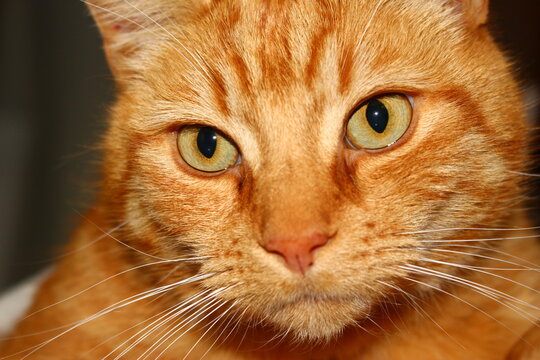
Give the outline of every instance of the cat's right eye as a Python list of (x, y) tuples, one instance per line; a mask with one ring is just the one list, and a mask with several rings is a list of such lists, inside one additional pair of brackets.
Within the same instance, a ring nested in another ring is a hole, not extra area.
[(225, 170), (237, 163), (239, 157), (239, 153), (235, 145), (215, 128), (204, 126), (187, 126), (180, 129), (177, 139), (177, 144), (179, 152), (182, 158), (188, 165), (197, 170), (204, 172), (213, 173)]
[(412, 108), (411, 103), (405, 95), (399, 94), (383, 94), (372, 98), (365, 102), (351, 117), (347, 125), (346, 137), (349, 143), (358, 149), (376, 150), (391, 146), (405, 134), (412, 120)]

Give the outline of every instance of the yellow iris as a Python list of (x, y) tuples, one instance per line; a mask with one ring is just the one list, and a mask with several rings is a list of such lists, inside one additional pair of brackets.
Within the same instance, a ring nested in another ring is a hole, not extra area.
[(385, 94), (370, 99), (359, 108), (351, 117), (347, 125), (347, 138), (352, 145), (359, 149), (365, 149), (372, 150), (384, 148), (393, 144), (404, 135), (410, 125), (412, 117), (412, 107), (406, 96), (399, 94)]
[(226, 169), (236, 164), (239, 154), (237, 149), (234, 144), (215, 129), (211, 127), (197, 126), (188, 126), (181, 129), (178, 134), (177, 141), (177, 145), (181, 156), (186, 163), (195, 169), (205, 172), (218, 172)]

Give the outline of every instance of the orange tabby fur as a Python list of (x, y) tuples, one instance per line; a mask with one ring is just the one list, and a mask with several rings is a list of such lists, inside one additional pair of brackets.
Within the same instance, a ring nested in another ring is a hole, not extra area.
[[(68, 250), (82, 249), (58, 262), (52, 277), (41, 288), (29, 317), (22, 321), (13, 335), (38, 334), (7, 340), (0, 354), (29, 359), (101, 359), (149, 323), (142, 322), (201, 290), (227, 288), (215, 296), (217, 309), (176, 342), (173, 336), (148, 358), (154, 358), (169, 345), (160, 358), (226, 359), (502, 359), (513, 350), (513, 359), (527, 356), (518, 339), (529, 331), (534, 339), (536, 308), (509, 302), (531, 316), (527, 318), (501, 303), (500, 292), (490, 297), (433, 276), (411, 272), (410, 265), (439, 271), (482, 284), (537, 307), (539, 271), (465, 271), (455, 266), (425, 261), (426, 257), (463, 266), (514, 267), (486, 257), (497, 257), (522, 264), (538, 262), (540, 249), (531, 231), (498, 231), (458, 229), (528, 227), (521, 208), (523, 177), (515, 173), (527, 169), (527, 141), (521, 96), (508, 63), (486, 30), (487, 0), (309, 0), (289, 1), (267, 0), (95, 0), (88, 3), (104, 36), (106, 53), (119, 88), (104, 145), (103, 181), (99, 200), (75, 234)], [(372, 95), (388, 92), (407, 93), (414, 101), (414, 120), (407, 134), (390, 148), (375, 152), (352, 150), (343, 140), (344, 127), (352, 110)], [(215, 126), (230, 137), (239, 147), (243, 162), (219, 175), (206, 177), (180, 160), (174, 134), (184, 123)], [(262, 248), (269, 238), (281, 235), (292, 239), (306, 232), (333, 234), (329, 242), (316, 250), (314, 264), (304, 276), (287, 269), (282, 258)], [(74, 328), (38, 333), (88, 318), (117, 302), (156, 287), (171, 284), (197, 274), (212, 274), (202, 280), (172, 288), (162, 296), (145, 299)], [(442, 247), (472, 254), (420, 250), (430, 240), (454, 240), (477, 248)], [(165, 333), (145, 338), (123, 357), (136, 360)], [(87, 244), (117, 226), (112, 235), (84, 249)], [(163, 261), (183, 257), (208, 257), (192, 262)], [(448, 228), (456, 230), (410, 234), (406, 233)], [(503, 237), (523, 237), (496, 241), (472, 240)], [(208, 333), (206, 326), (225, 313)], [(415, 305), (403, 292), (414, 295)], [(521, 260), (500, 255), (502, 251)], [(97, 286), (88, 287), (121, 273)], [(479, 248), (491, 246), (499, 252)]]

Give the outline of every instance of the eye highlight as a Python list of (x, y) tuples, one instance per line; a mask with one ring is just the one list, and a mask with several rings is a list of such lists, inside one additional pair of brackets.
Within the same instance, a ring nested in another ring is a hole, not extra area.
[(412, 116), (412, 107), (407, 97), (401, 94), (384, 94), (372, 98), (365, 102), (351, 117), (348, 121), (346, 135), (347, 139), (355, 148), (373, 150), (384, 148), (390, 146), (402, 137), (407, 130), (411, 122)]
[(239, 154), (235, 145), (215, 128), (203, 126), (185, 126), (178, 133), (177, 144), (180, 155), (187, 164), (197, 170), (210, 173), (222, 171), (236, 164), (238, 160)]

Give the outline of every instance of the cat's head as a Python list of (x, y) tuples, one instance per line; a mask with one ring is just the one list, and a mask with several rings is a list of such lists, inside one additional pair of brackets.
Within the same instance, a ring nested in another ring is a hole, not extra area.
[[(429, 240), (480, 236), (472, 231), (421, 232), (434, 229), (461, 228), (504, 223), (520, 192), (512, 170), (522, 170), (525, 150), (522, 105), (507, 63), (485, 29), (487, 0), (305, 0), (301, 1), (233, 0), (211, 1), (89, 0), (89, 5), (104, 35), (107, 55), (118, 85), (118, 99), (114, 107), (106, 140), (104, 203), (125, 222), (126, 242), (157, 257), (171, 259), (187, 256), (207, 257), (193, 271), (213, 275), (199, 283), (204, 289), (227, 289), (216, 296), (234, 303), (236, 312), (302, 338), (327, 339), (369, 314), (386, 297), (407, 283), (411, 266), (441, 269), (444, 265), (427, 262)], [(470, 255), (446, 254), (445, 261), (459, 264), (472, 261)], [(421, 280), (436, 287), (442, 280), (431, 277)], [(412, 288), (430, 290), (416, 283)]]

